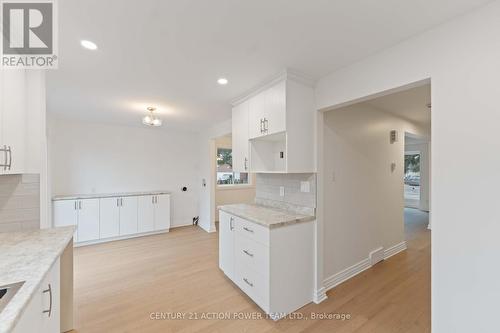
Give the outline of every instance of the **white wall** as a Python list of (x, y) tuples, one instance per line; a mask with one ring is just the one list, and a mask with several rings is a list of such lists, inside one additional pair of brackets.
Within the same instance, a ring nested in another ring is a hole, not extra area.
[[(218, 186), (215, 182), (215, 207), (214, 205), (215, 213), (215, 221), (219, 221), (219, 212), (217, 207), (222, 205), (240, 203), (254, 203), (256, 193), (254, 176), (251, 173), (250, 178), (250, 185), (226, 186)], [(223, 148), (232, 149), (232, 141), (231, 136), (226, 136), (215, 138), (215, 144), (213, 153), (216, 157), (218, 147), (219, 148)]]
[[(167, 190), (172, 192), (171, 206), (172, 226), (188, 225), (192, 223), (192, 218), (198, 214), (199, 189), (198, 185), (199, 139), (197, 134), (162, 128), (140, 128), (87, 123), (78, 121), (60, 119), (51, 117), (49, 125), (49, 151), (52, 195), (91, 193), (101, 193), (156, 190)], [(188, 188), (187, 192), (180, 191), (183, 186)]]
[[(324, 236), (325, 242), (324, 269), (325, 279), (366, 259), (371, 251), (381, 247), (387, 249), (404, 241), (404, 209), (403, 186), (404, 164), (404, 131), (424, 135), (423, 130), (407, 121), (363, 104), (359, 104), (325, 113), (323, 151), (325, 173), (331, 175), (323, 185), (323, 193), (325, 202), (324, 215)], [(391, 145), (388, 138), (391, 130), (397, 130), (400, 139)], [(395, 170), (391, 171), (391, 162), (396, 164)]]
[(216, 232), (215, 221), (215, 185), (214, 187), (216, 169), (215, 164), (215, 154), (212, 153), (215, 151), (215, 138), (230, 134), (232, 125), (231, 118), (226, 121), (221, 123), (216, 126), (208, 128), (200, 134), (198, 144), (199, 163), (198, 166), (198, 185), (200, 189), (199, 196), (199, 214), (200, 218), (199, 222), (199, 226), (208, 232)]
[(495, 1), (486, 6), (456, 19), (325, 77), (317, 83), (317, 109), (324, 109), (427, 78), (432, 78), (432, 152), (431, 179), (432, 238), (432, 332), (485, 332), (494, 330), (498, 327), (497, 316), (500, 270), (496, 264), (500, 252), (498, 208), (500, 180), (496, 175), (500, 169), (500, 143), (499, 130), (500, 116), (499, 107), (500, 85), (498, 81), (500, 70), (500, 19), (500, 1)]

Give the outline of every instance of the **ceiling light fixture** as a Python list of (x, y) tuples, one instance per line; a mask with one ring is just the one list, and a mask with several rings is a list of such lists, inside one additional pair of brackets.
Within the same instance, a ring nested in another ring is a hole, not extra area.
[(87, 49), (92, 50), (96, 50), (98, 48), (96, 44), (90, 41), (86, 40), (81, 40), (80, 45), (81, 43), (81, 46)]
[(218, 84), (221, 85), (226, 85), (228, 84), (228, 80), (225, 78), (219, 78), (217, 81)]
[(158, 127), (162, 125), (162, 120), (158, 118), (154, 115), (156, 108), (152, 107), (147, 107), (147, 111), (150, 113), (144, 117), (143, 116), (142, 123), (145, 125), (149, 126)]

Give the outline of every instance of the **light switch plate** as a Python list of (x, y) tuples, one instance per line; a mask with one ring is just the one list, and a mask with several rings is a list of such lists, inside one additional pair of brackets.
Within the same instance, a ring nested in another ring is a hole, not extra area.
[(283, 197), (284, 197), (285, 193), (285, 188), (284, 186), (280, 186), (280, 196)]
[(305, 193), (309, 193), (310, 191), (310, 182), (306, 181), (301, 181), (300, 184), (300, 191)]

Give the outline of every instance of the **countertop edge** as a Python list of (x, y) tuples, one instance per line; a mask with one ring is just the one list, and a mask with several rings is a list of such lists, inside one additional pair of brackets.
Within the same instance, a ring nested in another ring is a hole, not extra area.
[(149, 195), (157, 195), (172, 194), (172, 191), (167, 191), (160, 190), (156, 191), (133, 192), (111, 193), (106, 193), (86, 194), (64, 195), (60, 195), (52, 197), (52, 201), (72, 200), (105, 198), (120, 197), (144, 196)]
[[(9, 308), (9, 306), (15, 298), (17, 294), (14, 296), (3, 310), (3, 311), (10, 310), (14, 313), (11, 318), (3, 323), (0, 327), (0, 333), (7, 333), (12, 331), (16, 326), (25, 311), (27, 306), (32, 299), (40, 285), (45, 278), (52, 267), (56, 261), (62, 254), (72, 239), (74, 231), (76, 228), (72, 226), (66, 226), (61, 228), (74, 229), (70, 232), (68, 232), (67, 236), (63, 239), (62, 243), (65, 246), (61, 246), (58, 250), (49, 261), (50, 263), (45, 270), (36, 283), (30, 284), (28, 292), (29, 296), (24, 299), (21, 303), (16, 305), (19, 309), (15, 311)], [(24, 284), (19, 291), (26, 287), (26, 284)], [(2, 314), (0, 313), (0, 319)], [(26, 288), (24, 291), (26, 292)]]
[[(258, 219), (253, 218), (240, 213), (236, 212), (226, 205), (222, 205), (217, 207), (218, 209), (230, 214), (257, 224), (269, 229), (274, 229), (282, 227), (293, 224), (309, 222), (316, 220), (316, 216), (304, 216), (300, 218), (293, 219), (281, 222), (271, 224), (263, 222)], [(279, 209), (262, 206), (260, 207), (265, 208), (271, 210), (277, 211)], [(291, 212), (288, 212), (288, 214), (293, 215), (298, 215)]]

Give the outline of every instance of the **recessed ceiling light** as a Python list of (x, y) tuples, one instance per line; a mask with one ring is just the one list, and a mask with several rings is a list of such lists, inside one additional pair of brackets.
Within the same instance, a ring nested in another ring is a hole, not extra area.
[(94, 43), (90, 41), (86, 40), (81, 40), (81, 46), (87, 49), (91, 50), (95, 50), (97, 49), (97, 45)]
[(218, 84), (221, 85), (226, 85), (228, 84), (228, 80), (225, 78), (219, 78), (217, 81)]

